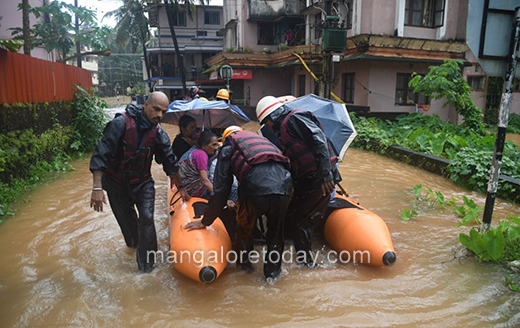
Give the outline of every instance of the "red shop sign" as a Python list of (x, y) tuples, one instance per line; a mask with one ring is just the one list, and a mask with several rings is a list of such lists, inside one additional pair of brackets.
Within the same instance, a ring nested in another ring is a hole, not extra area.
[(250, 69), (234, 69), (232, 79), (252, 79), (252, 70)]

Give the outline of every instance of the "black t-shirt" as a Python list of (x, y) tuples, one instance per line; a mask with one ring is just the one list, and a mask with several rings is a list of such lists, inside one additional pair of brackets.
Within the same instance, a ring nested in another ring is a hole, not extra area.
[(182, 134), (178, 134), (175, 138), (172, 144), (173, 153), (176, 155), (177, 159), (180, 159), (182, 155), (192, 147), (187, 141), (183, 139)]

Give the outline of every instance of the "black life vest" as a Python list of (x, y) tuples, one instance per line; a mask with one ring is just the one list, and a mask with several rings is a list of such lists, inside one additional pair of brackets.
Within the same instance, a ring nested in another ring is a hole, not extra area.
[(140, 141), (137, 131), (136, 123), (134, 119), (126, 113), (124, 113), (126, 124), (125, 131), (122, 142), (122, 152), (120, 148), (115, 158), (108, 166), (104, 173), (116, 181), (121, 183), (138, 184), (152, 177), (150, 172), (153, 156), (155, 152), (156, 137), (159, 127), (157, 126), (149, 130), (145, 131)]
[[(317, 162), (316, 161), (315, 156), (312, 150), (303, 140), (292, 137), (287, 131), (287, 124), (290, 117), (294, 114), (301, 111), (297, 110), (293, 110), (285, 117), (281, 124), (280, 129), (281, 144), (285, 155), (290, 158), (291, 168), (291, 172), (294, 179), (300, 179), (308, 175), (314, 174), (318, 172)], [(337, 163), (338, 159), (333, 150), (328, 139), (327, 139), (331, 163), (331, 168)], [(317, 119), (319, 128), (323, 130), (321, 125)]]
[(228, 136), (232, 145), (231, 166), (239, 183), (252, 168), (256, 164), (264, 163), (272, 160), (286, 165), (288, 170), (290, 166), (289, 159), (283, 155), (279, 149), (267, 139), (251, 132), (247, 131), (238, 131)]

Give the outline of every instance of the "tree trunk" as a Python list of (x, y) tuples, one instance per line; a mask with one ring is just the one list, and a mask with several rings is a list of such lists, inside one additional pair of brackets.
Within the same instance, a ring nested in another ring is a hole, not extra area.
[(23, 49), (25, 55), (31, 55), (31, 45), (30, 26), (29, 5), (29, 0), (22, 0), (22, 18), (23, 34), (23, 38), (24, 42)]
[(147, 75), (147, 81), (146, 79), (149, 89), (149, 91), (152, 92), (152, 88), (150, 67), (149, 60), (147, 56), (147, 51), (146, 44), (147, 40), (146, 35), (146, 31), (140, 31), (141, 39), (141, 43), (143, 48), (143, 52), (145, 64), (145, 68)]
[(166, 11), (170, 30), (174, 44), (175, 51), (179, 68), (180, 68), (181, 79), (183, 88), (183, 95), (187, 95), (186, 81), (186, 77), (185, 77), (183, 57), (180, 53), (175, 31), (174, 27), (173, 10), (173, 6), (169, 1), (166, 5)]
[(149, 61), (147, 57), (147, 52), (145, 44), (145, 42), (142, 43), (145, 63), (145, 67), (147, 75), (147, 83), (149, 87), (149, 91), (152, 92), (152, 85), (150, 77), (151, 78)]

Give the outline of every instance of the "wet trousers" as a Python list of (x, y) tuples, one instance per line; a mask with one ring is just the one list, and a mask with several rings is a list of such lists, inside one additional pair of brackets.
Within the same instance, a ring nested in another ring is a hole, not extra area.
[(282, 256), (284, 245), (283, 231), (285, 218), (290, 199), (290, 196), (276, 195), (266, 195), (264, 196), (253, 196), (243, 199), (238, 198), (237, 207), (237, 226), (234, 249), (238, 257), (237, 260), (238, 265), (245, 269), (251, 268), (251, 263), (249, 257), (250, 253), (253, 249), (253, 230), (256, 220), (265, 214), (267, 218), (267, 233), (266, 238), (267, 252), (264, 258), (264, 276), (267, 278), (274, 278), (281, 272)]
[[(154, 180), (150, 179), (136, 185), (132, 185), (119, 183), (103, 174), (102, 184), (107, 193), (110, 205), (113, 212), (120, 227), (126, 243), (128, 247), (136, 248), (136, 257), (139, 270), (147, 272), (152, 270), (155, 261), (155, 253), (157, 250), (157, 241), (156, 232), (154, 224), (154, 207), (155, 195)], [(153, 251), (151, 255), (147, 253)]]
[(321, 183), (309, 181), (305, 182), (300, 181), (295, 183), (294, 195), (289, 206), (287, 219), (285, 227), (286, 236), (292, 239), (297, 253), (297, 260), (310, 266), (314, 265), (311, 252), (312, 246), (312, 238), (315, 228), (323, 224), (325, 211), (329, 202), (330, 194), (323, 196), (321, 188)]

